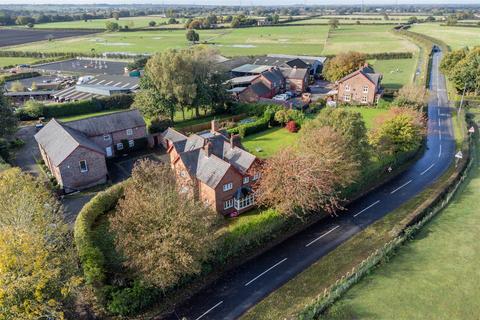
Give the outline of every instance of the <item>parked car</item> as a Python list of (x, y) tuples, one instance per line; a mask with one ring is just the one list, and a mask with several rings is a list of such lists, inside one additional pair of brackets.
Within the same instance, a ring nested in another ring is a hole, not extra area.
[(290, 97), (286, 94), (281, 94), (274, 96), (272, 99), (276, 101), (286, 101), (290, 99)]

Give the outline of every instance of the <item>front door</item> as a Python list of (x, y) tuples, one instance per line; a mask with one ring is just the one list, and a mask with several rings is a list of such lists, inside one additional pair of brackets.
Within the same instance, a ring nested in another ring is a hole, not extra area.
[(110, 146), (108, 147), (106, 147), (106, 156), (108, 157), (112, 157), (113, 153), (112, 151), (112, 147)]

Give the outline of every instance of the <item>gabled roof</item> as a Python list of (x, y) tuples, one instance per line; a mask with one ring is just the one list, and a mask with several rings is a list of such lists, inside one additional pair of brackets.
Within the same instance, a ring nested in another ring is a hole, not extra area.
[(259, 65), (249, 64), (245, 64), (243, 65), (238, 67), (231, 70), (232, 72), (237, 73), (242, 73), (259, 74), (269, 69), (270, 67), (271, 66)]
[(270, 89), (262, 82), (258, 82), (253, 84), (249, 87), (257, 96), (264, 96), (269, 94), (270, 93)]
[(97, 136), (123, 130), (130, 129), (137, 127), (146, 126), (145, 122), (139, 110), (135, 109), (124, 111), (78, 120), (65, 123), (65, 125), (81, 132), (88, 136)]
[(308, 72), (308, 69), (292, 68), (290, 69), (283, 69), (281, 70), (284, 77), (290, 79), (303, 79), (307, 76)]
[(284, 78), (281, 72), (278, 68), (272, 68), (268, 70), (261, 73), (261, 75), (274, 84), (278, 84), (283, 82), (284, 80)]
[(291, 60), (287, 62), (285, 63), (292, 68), (307, 69), (310, 67), (306, 62), (298, 58), (296, 58)]
[(64, 124), (59, 122), (55, 119), (52, 120), (34, 136), (37, 142), (47, 154), (54, 167), (60, 165), (74, 150), (80, 146), (84, 147), (101, 154), (105, 154), (103, 150), (86, 136), (86, 135), (81, 132), (69, 127)]
[(231, 165), (214, 155), (207, 156), (206, 152), (202, 149), (197, 149), (179, 154), (181, 159), (188, 171), (190, 175), (195, 177), (210, 187), (215, 188), (225, 175)]
[(228, 83), (232, 85), (250, 84), (251, 82), (259, 77), (259, 75), (253, 75), (249, 76), (246, 76), (236, 77), (229, 80)]
[(375, 73), (373, 68), (368, 65), (366, 65), (361, 68), (353, 72), (339, 80), (337, 81), (340, 83), (345, 81), (355, 76), (360, 75), (364, 76), (364, 77), (376, 86), (379, 86), (379, 83), (383, 75), (379, 73)]

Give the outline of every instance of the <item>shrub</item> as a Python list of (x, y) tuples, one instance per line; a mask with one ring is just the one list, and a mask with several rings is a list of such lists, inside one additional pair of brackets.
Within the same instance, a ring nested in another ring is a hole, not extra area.
[(100, 250), (93, 242), (91, 233), (91, 229), (98, 217), (106, 213), (114, 208), (120, 198), (123, 194), (123, 184), (120, 183), (98, 194), (83, 207), (76, 219), (74, 227), (74, 238), (79, 258), (82, 265), (84, 276), (86, 283), (98, 287), (103, 286), (103, 282), (105, 278), (105, 272), (104, 268), (105, 258), (103, 254)]
[(135, 281), (132, 287), (120, 288), (119, 289), (115, 288), (108, 293), (110, 300), (107, 305), (108, 311), (114, 314), (118, 314), (124, 316), (135, 314), (149, 306), (159, 297), (159, 290), (152, 287), (146, 287), (140, 281)]
[(287, 123), (286, 128), (288, 131), (293, 133), (298, 132), (299, 128), (296, 122), (292, 120), (291, 120)]
[(283, 125), (287, 123), (290, 119), (291, 120), (288, 114), (288, 110), (284, 109), (276, 112), (274, 117), (275, 121)]
[(44, 108), (45, 108), (44, 104), (34, 100), (29, 100), (24, 104), (23, 111), (27, 116), (33, 119), (35, 119), (41, 117), (44, 113)]
[(163, 118), (161, 119), (155, 119), (151, 121), (151, 123), (148, 128), (149, 133), (155, 133), (162, 132), (169, 128), (173, 126), (173, 122), (169, 119), (167, 118)]

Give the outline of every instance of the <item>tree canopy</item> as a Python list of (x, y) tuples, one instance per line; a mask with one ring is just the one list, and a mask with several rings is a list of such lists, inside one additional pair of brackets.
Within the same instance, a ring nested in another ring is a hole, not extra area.
[(349, 51), (351, 52), (341, 53), (327, 61), (323, 70), (323, 74), (326, 79), (331, 82), (334, 82), (339, 80), (345, 76), (355, 71), (361, 67), (366, 63), (366, 55), (358, 52)]
[(445, 70), (448, 77), (454, 83), (456, 90), (462, 93), (464, 89), (468, 95), (468, 93), (480, 94), (480, 48), (475, 48), (471, 50), (466, 49), (461, 49), (448, 54), (444, 57), (441, 64), (442, 70)]

